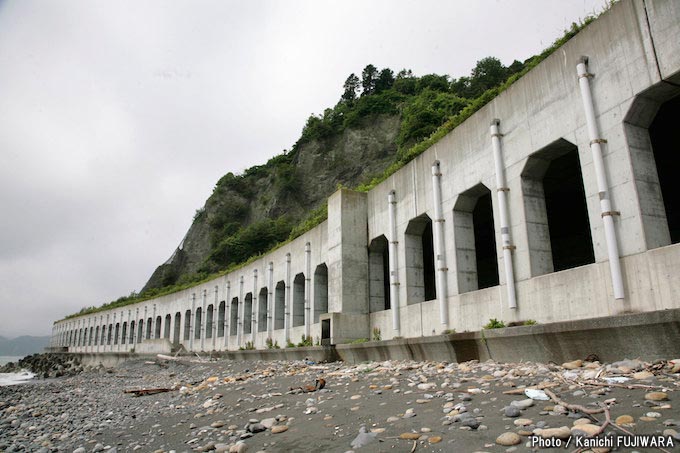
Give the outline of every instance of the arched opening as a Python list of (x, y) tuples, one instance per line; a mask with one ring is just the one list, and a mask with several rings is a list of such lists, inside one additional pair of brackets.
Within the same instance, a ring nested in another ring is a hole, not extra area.
[(670, 85), (656, 86), (636, 98), (625, 119), (625, 130), (631, 158), (647, 248), (650, 249), (680, 242), (680, 180), (677, 176), (680, 171), (680, 154), (677, 147), (680, 142), (680, 130), (677, 126), (677, 119), (680, 114), (680, 89), (670, 90)]
[(260, 290), (258, 298), (258, 332), (263, 332), (267, 331), (267, 320), (268, 312), (267, 314), (268, 298), (268, 289), (265, 287)]
[(95, 328), (94, 344), (96, 347), (99, 343), (100, 328), (101, 327), (97, 326)]
[(322, 314), (328, 313), (328, 270), (326, 264), (322, 263), (316, 267), (314, 275), (314, 323), (319, 322), (319, 316)]
[(276, 285), (275, 292), (274, 329), (282, 329), (285, 327), (285, 323), (284, 319), (285, 315), (285, 285), (284, 281), (279, 281)]
[(151, 339), (152, 325), (152, 318), (148, 318), (147, 320), (146, 333), (145, 337), (147, 340)]
[(170, 339), (171, 325), (171, 315), (167, 314), (164, 319), (163, 328), (163, 338)]
[(88, 346), (92, 346), (93, 342), (94, 332), (94, 327), (91, 326), (89, 329)]
[(127, 340), (127, 326), (128, 328), (127, 322), (123, 322), (122, 326), (121, 343), (122, 344), (126, 344)]
[(219, 304), (218, 313), (218, 337), (224, 337), (225, 333), (225, 325), (226, 306), (226, 302), (222, 300)]
[(108, 336), (107, 339), (107, 345), (111, 345), (112, 344), (113, 328), (113, 324), (109, 324), (107, 331)]
[(389, 257), (388, 242), (385, 236), (381, 235), (371, 241), (368, 249), (369, 259), (369, 306), (370, 312), (374, 312), (391, 309), (389, 287), (390, 283), (389, 272)]
[(238, 298), (233, 298), (231, 304), (230, 324), (229, 327), (231, 336), (234, 336), (238, 334), (238, 305), (239, 301)]
[(192, 314), (191, 310), (187, 310), (185, 311), (184, 322), (184, 333), (183, 338), (186, 342), (187, 341), (191, 339), (191, 322)]
[(292, 327), (300, 326), (304, 325), (305, 285), (305, 277), (303, 273), (299, 273), (294, 277), (293, 286), (293, 300), (292, 323)]
[(114, 345), (117, 345), (119, 340), (120, 330), (120, 323), (116, 323), (115, 326), (115, 334), (113, 339)]
[(481, 183), (477, 185), (459, 195), (454, 206), (454, 236), (456, 251), (457, 274), (459, 293), (463, 293), (498, 285), (499, 281), (498, 266), (491, 193), (489, 189)]
[(143, 340), (143, 330), (144, 324), (143, 319), (140, 319), (138, 322), (137, 331), (138, 329), (137, 338), (137, 343), (141, 343)]
[(201, 337), (201, 331), (203, 319), (202, 312), (202, 307), (198, 307), (195, 312), (194, 327), (194, 339), (200, 339)]
[(102, 325), (101, 330), (100, 345), (105, 345), (106, 343), (107, 336), (106, 331), (106, 325)]
[(531, 271), (534, 276), (581, 266), (595, 261), (581, 169), (577, 146), (563, 139), (559, 139), (531, 156), (522, 172), (522, 187), (527, 224)]
[(134, 343), (135, 331), (136, 323), (134, 320), (130, 322), (129, 341), (128, 339), (129, 344), (133, 344)]
[(406, 229), (405, 236), (406, 260), (405, 264), (407, 281), (407, 305), (436, 299), (434, 251), (433, 244), (432, 221), (425, 213), (409, 221)]
[(176, 312), (174, 322), (173, 342), (174, 344), (178, 344), (180, 343), (181, 331), (181, 312)]
[(86, 346), (87, 344), (87, 328), (84, 328), (83, 331), (83, 346)]
[(157, 316), (155, 322), (155, 331), (154, 338), (157, 339), (161, 338), (162, 318), (161, 316)]
[(215, 305), (211, 304), (207, 307), (206, 316), (206, 338), (212, 338), (213, 336), (213, 318), (214, 306)]
[(250, 334), (252, 331), (252, 324), (253, 302), (253, 298), (252, 293), (247, 293), (244, 299), (243, 327), (243, 334)]

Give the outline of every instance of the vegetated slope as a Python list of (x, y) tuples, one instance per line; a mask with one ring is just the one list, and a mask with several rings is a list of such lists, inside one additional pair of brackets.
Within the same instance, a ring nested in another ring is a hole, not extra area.
[(264, 165), (250, 168), (241, 175), (228, 174), (221, 178), (204, 207), (197, 212), (193, 223), (183, 241), (167, 262), (158, 267), (142, 290), (142, 294), (149, 295), (164, 287), (196, 281), (267, 250), (295, 233), (294, 229), (310, 212), (325, 206), (326, 199), (339, 185), (355, 187), (382, 173), (410, 145), (428, 136), (449, 118), (459, 112), (484, 91), (498, 85), (523, 68), (523, 64), (516, 61), (507, 69), (498, 59), (489, 57), (479, 61), (470, 76), (451, 81), (448, 76), (431, 74), (416, 78), (411, 71), (403, 70), (396, 75), (388, 68), (379, 71), (372, 64), (365, 67), (360, 78), (352, 74), (347, 78), (341, 98), (337, 105), (309, 118), (298, 141), (290, 151), (275, 157)]
[(141, 292), (148, 293), (153, 289), (195, 280), (245, 260), (254, 254), (261, 253), (289, 237), (293, 227), (312, 211), (325, 204), (327, 197), (337, 189), (338, 185), (355, 186), (364, 181), (367, 176), (381, 171), (392, 162), (396, 151), (396, 138), (399, 128), (399, 115), (379, 114), (366, 119), (363, 123), (326, 138), (313, 139), (299, 146), (296, 151), (279, 156), (266, 165), (249, 169), (238, 177), (230, 173), (221, 178), (203, 208), (199, 210), (184, 240), (168, 261), (157, 268)]
[(99, 306), (84, 307), (79, 312), (68, 315), (66, 319), (123, 306), (187, 288), (238, 267), (285, 241), (296, 237), (322, 222), (327, 217), (325, 199), (341, 184), (366, 192), (437, 142), (559, 48), (600, 15), (612, 7), (613, 1), (598, 14), (589, 16), (576, 23), (543, 52), (522, 62), (516, 60), (507, 68), (494, 56), (479, 60), (469, 76), (451, 80), (448, 76), (432, 74), (416, 78), (410, 70), (402, 70), (396, 75), (388, 68), (378, 71), (372, 64), (363, 69), (361, 81), (354, 73), (347, 78), (340, 101), (322, 114), (309, 117), (298, 140), (290, 151), (274, 157), (264, 165), (250, 168), (241, 175), (229, 173), (220, 179), (204, 207), (199, 209), (185, 238), (167, 262), (158, 267), (143, 290)]

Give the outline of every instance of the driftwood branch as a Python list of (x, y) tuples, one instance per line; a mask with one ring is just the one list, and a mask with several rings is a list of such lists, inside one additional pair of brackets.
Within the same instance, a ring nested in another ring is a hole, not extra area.
[(127, 394), (132, 394), (137, 397), (151, 395), (161, 393), (170, 392), (176, 389), (170, 388), (150, 388), (148, 389), (140, 389), (124, 390), (123, 392)]

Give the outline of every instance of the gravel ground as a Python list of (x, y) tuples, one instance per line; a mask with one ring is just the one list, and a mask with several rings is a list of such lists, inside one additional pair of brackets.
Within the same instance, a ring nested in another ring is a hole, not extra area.
[[(531, 446), (532, 435), (548, 438), (562, 437), (566, 443), (570, 434), (592, 433), (604, 424), (608, 414), (613, 422), (603, 432), (620, 433), (613, 423), (632, 433), (665, 435), (679, 445), (664, 450), (680, 451), (680, 360), (649, 364), (634, 359), (601, 366), (598, 362), (574, 361), (561, 366), (530, 363), (467, 362), (463, 364), (393, 361), (349, 365), (345, 363), (193, 361), (187, 358), (180, 361), (130, 361), (112, 369), (86, 367), (76, 375), (37, 380), (24, 384), (0, 388), (0, 452), (28, 451), (33, 452), (65, 451), (69, 452), (114, 451), (167, 452), (171, 451), (372, 452), (505, 452), (538, 450)], [(540, 387), (563, 403), (527, 398), (522, 387)], [(311, 393), (291, 392), (289, 388), (310, 385), (320, 376), (326, 380), (325, 388)], [(136, 397), (125, 390), (168, 388), (167, 392)], [(582, 410), (602, 410), (602, 404), (609, 408), (590, 417)], [(613, 377), (627, 379), (622, 384), (604, 380)], [(623, 448), (615, 451), (637, 451)]]

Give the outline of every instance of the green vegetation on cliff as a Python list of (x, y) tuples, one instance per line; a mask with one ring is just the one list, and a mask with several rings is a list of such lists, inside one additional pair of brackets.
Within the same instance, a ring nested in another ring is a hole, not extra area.
[(307, 232), (327, 218), (325, 199), (340, 185), (367, 192), (446, 135), (575, 35), (582, 28), (595, 18), (590, 17), (573, 27), (541, 54), (522, 62), (516, 61), (506, 67), (497, 58), (489, 57), (479, 60), (469, 75), (454, 80), (445, 75), (430, 74), (418, 77), (409, 70), (402, 70), (395, 74), (389, 67), (380, 70), (369, 64), (363, 70), (360, 77), (352, 73), (346, 79), (339, 102), (319, 115), (311, 115), (304, 126), (300, 137), (290, 150), (271, 158), (266, 164), (252, 167), (239, 176), (229, 172), (219, 180), (203, 208), (197, 210), (192, 226), (170, 260), (158, 267), (142, 291), (98, 307), (87, 307), (72, 316), (118, 307), (178, 291), (239, 268), (272, 249)]

